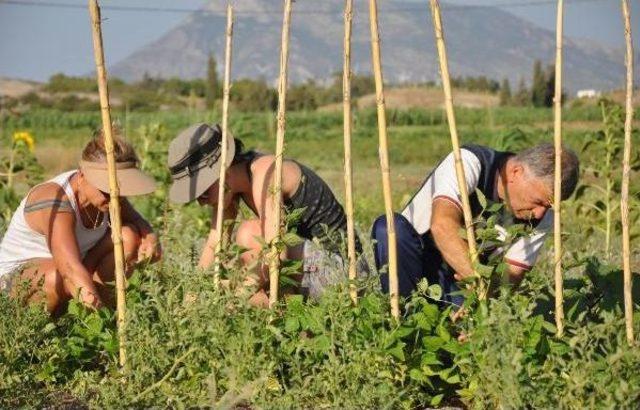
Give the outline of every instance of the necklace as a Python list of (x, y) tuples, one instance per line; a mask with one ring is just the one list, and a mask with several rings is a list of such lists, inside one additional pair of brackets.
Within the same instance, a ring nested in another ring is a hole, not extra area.
[(104, 214), (98, 210), (94, 219), (91, 215), (88, 210), (80, 205), (79, 195), (79, 191), (80, 185), (79, 181), (76, 178), (75, 184), (76, 182), (76, 203), (78, 208), (82, 210), (86, 218), (93, 227), (89, 229), (96, 230), (98, 223), (102, 221), (101, 215)]
[(102, 214), (99, 210), (94, 219), (91, 215), (87, 210), (86, 208), (82, 208), (85, 214), (85, 215), (89, 221), (93, 226), (94, 231), (97, 227), (100, 220), (101, 222), (101, 214)]

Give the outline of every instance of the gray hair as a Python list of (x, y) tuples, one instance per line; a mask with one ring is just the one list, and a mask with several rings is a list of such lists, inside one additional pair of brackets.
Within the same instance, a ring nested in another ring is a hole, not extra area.
[[(528, 171), (532, 173), (534, 177), (542, 179), (547, 186), (553, 190), (555, 167), (555, 149), (553, 144), (549, 143), (544, 143), (528, 149), (516, 155), (514, 159), (527, 167)], [(561, 154), (561, 197), (563, 201), (572, 195), (577, 185), (579, 174), (579, 160), (575, 152), (563, 146)]]

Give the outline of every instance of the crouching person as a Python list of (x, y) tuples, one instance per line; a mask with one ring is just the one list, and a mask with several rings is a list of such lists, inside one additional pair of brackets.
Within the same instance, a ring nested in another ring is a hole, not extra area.
[[(221, 170), (221, 152), (222, 132), (218, 126), (212, 127), (205, 124), (195, 124), (180, 133), (169, 146), (168, 163), (173, 181), (169, 198), (176, 203), (186, 203), (196, 200), (202, 206), (213, 207), (210, 230), (199, 261), (199, 267), (207, 269), (215, 260), (217, 206), (224, 206), (223, 217), (226, 222), (236, 220), (241, 200), (252, 211), (254, 217), (240, 222), (234, 241), (246, 250), (241, 257), (244, 266), (256, 266), (255, 276), (247, 279), (246, 285), (256, 290), (250, 300), (253, 305), (267, 306), (269, 282), (268, 261), (259, 259), (264, 255), (263, 245), (276, 237), (277, 233), (273, 226), (272, 218), (275, 201), (271, 193), (275, 163), (275, 156), (254, 151), (244, 151), (242, 141), (228, 136), (226, 173), (223, 204), (218, 204), (218, 183)], [(328, 238), (346, 231), (346, 214), (325, 182), (309, 168), (293, 160), (284, 160), (282, 171), (282, 201), (286, 212), (304, 208), (296, 227), (296, 233), (305, 240), (302, 244), (288, 247), (281, 258), (303, 260), (304, 269), (308, 274), (318, 270), (319, 253), (331, 260), (335, 260), (339, 251), (332, 245), (336, 243)], [(224, 224), (230, 230), (225, 234), (230, 235), (231, 224)], [(329, 269), (321, 269), (319, 273), (328, 273)], [(299, 282), (303, 280), (301, 276), (296, 278)]]
[[(83, 150), (79, 168), (63, 173), (48, 181), (32, 188), (20, 204), (14, 214), (0, 246), (0, 291), (8, 292), (11, 296), (25, 295), (28, 301), (44, 301), (49, 312), (58, 314), (65, 310), (68, 300), (77, 296), (88, 307), (114, 306), (114, 290), (106, 284), (114, 281), (114, 259), (109, 220), (109, 184), (104, 139), (101, 132), (89, 142)], [(121, 198), (122, 233), (127, 272), (130, 273), (135, 263), (144, 260), (157, 260), (162, 253), (157, 238), (148, 222), (139, 214), (125, 198)], [(155, 182), (137, 168), (138, 159), (131, 145), (116, 136), (114, 143), (114, 151), (120, 195), (124, 197), (152, 193), (155, 189)]]
[[(431, 284), (439, 284), (443, 291), (443, 301), (461, 306), (465, 299), (459, 294), (458, 281), (473, 275), (473, 269), (466, 240), (460, 237), (459, 232), (464, 226), (461, 196), (457, 182), (453, 154), (449, 154), (428, 176), (424, 183), (401, 213), (393, 215), (397, 239), (399, 290), (400, 296), (408, 297), (424, 277)], [(517, 285), (534, 264), (547, 234), (553, 225), (553, 212), (548, 210), (552, 205), (555, 158), (554, 145), (543, 144), (518, 153), (500, 152), (484, 146), (466, 146), (461, 149), (461, 154), (472, 213), (474, 217), (483, 212), (476, 190), (480, 191), (487, 199), (504, 204), (499, 220), (498, 231), (511, 222), (530, 224), (533, 232), (528, 236), (520, 238), (507, 249), (487, 250), (487, 252), (501, 251), (509, 269), (508, 274), (510, 282)], [(562, 168), (561, 196), (563, 200), (571, 195), (577, 184), (579, 172), (579, 160), (573, 151), (564, 149), (561, 156)], [(380, 270), (388, 263), (388, 248), (386, 218), (382, 215), (374, 223), (372, 236), (376, 241), (374, 252), (376, 264)], [(389, 292), (388, 275), (381, 274), (381, 284), (384, 291)]]

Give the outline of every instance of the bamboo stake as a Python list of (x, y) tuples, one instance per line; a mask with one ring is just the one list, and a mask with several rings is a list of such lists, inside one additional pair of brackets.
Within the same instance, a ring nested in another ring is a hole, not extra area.
[(345, 207), (347, 222), (348, 258), (348, 272), (350, 283), (350, 296), (355, 305), (357, 302), (357, 291), (355, 283), (356, 277), (356, 261), (355, 232), (353, 210), (352, 164), (351, 155), (352, 116), (351, 107), (351, 40), (353, 9), (353, 0), (345, 0), (344, 27), (344, 55), (343, 78), (343, 98), (344, 148), (344, 173), (345, 195)]
[(122, 368), (126, 365), (125, 333), (126, 327), (125, 279), (124, 270), (124, 255), (122, 239), (118, 183), (116, 177), (116, 168), (110, 111), (107, 77), (104, 59), (100, 11), (97, 0), (89, 0), (89, 5), (92, 27), (94, 52), (102, 118), (105, 148), (108, 168), (110, 196), (109, 206), (111, 225), (111, 232), (114, 252), (117, 299), (117, 317), (119, 344), (119, 363)]
[(227, 10), (226, 41), (223, 98), (221, 155), (220, 159), (221, 163), (221, 167), (219, 181), (218, 200), (216, 226), (216, 245), (214, 275), (214, 284), (217, 288), (220, 277), (220, 259), (219, 255), (222, 249), (224, 223), (223, 218), (225, 185), (226, 181), (227, 144), (228, 128), (228, 112), (230, 88), (230, 76), (232, 53), (233, 19), (233, 9), (230, 2), (228, 3)]
[[(443, 31), (439, 2), (436, 0), (430, 0), (431, 9), (434, 26), (436, 43), (439, 58), (442, 83), (445, 99), (445, 106), (453, 150), (456, 170), (457, 181), (461, 195), (464, 220), (467, 240), (469, 248), (469, 256), (473, 265), (477, 259), (477, 247), (475, 237), (469, 197), (464, 170), (461, 157), (460, 146), (455, 117), (446, 50)], [(483, 282), (479, 280), (479, 287), (478, 292), (481, 299), (486, 298), (486, 290)]]
[(278, 103), (276, 144), (275, 163), (274, 182), (271, 192), (273, 203), (273, 228), (276, 234), (271, 243), (269, 271), (270, 279), (269, 307), (273, 307), (276, 303), (278, 298), (279, 282), (279, 253), (277, 247), (277, 243), (280, 237), (281, 229), (281, 210), (282, 196), (281, 192), (283, 153), (284, 148), (286, 100), (287, 84), (289, 33), (292, 0), (285, 0), (281, 45), (280, 68), (278, 91), (279, 98)]
[(398, 321), (400, 316), (399, 305), (399, 291), (397, 271), (397, 257), (396, 236), (392, 200), (391, 195), (390, 168), (388, 154), (388, 144), (383, 81), (381, 62), (380, 42), (378, 26), (378, 19), (377, 4), (376, 0), (370, 0), (369, 5), (370, 25), (372, 49), (372, 60), (375, 80), (379, 139), (379, 152), (387, 227), (388, 243), (388, 250), (389, 258), (388, 265), (389, 287), (391, 310), (392, 316)]
[(554, 267), (555, 289), (555, 319), (558, 337), (563, 336), (564, 328), (563, 289), (562, 256), (561, 221), (561, 183), (562, 131), (562, 111), (561, 107), (562, 101), (562, 47), (563, 25), (563, 0), (558, 0), (557, 11), (556, 48), (555, 79), (554, 112), (554, 135), (555, 157), (554, 184), (554, 198), (553, 202), (554, 216)]
[(628, 199), (629, 193), (630, 171), (631, 143), (631, 137), (633, 116), (634, 112), (632, 103), (633, 93), (633, 46), (631, 32), (630, 14), (628, 0), (621, 0), (625, 29), (626, 51), (626, 103), (625, 134), (625, 141), (623, 155), (623, 174), (621, 192), (621, 206), (623, 253), (624, 289), (625, 320), (626, 324), (626, 335), (628, 343), (631, 347), (634, 343), (633, 318), (632, 279), (630, 260), (629, 206)]

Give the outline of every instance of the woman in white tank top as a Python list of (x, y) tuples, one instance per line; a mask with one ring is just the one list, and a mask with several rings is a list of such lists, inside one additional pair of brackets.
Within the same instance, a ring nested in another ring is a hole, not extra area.
[[(113, 304), (113, 291), (105, 285), (114, 280), (114, 258), (109, 226), (109, 187), (103, 136), (99, 134), (89, 142), (83, 151), (79, 169), (66, 172), (32, 189), (20, 203), (0, 244), (0, 291), (9, 292), (12, 296), (23, 295), (30, 301), (45, 301), (49, 312), (58, 313), (64, 309), (69, 299), (76, 296), (86, 305), (93, 307)], [(148, 222), (140, 216), (125, 198), (121, 198), (122, 233), (125, 258), (129, 272), (135, 262), (145, 259), (157, 260), (161, 254), (157, 238)], [(136, 167), (138, 159), (131, 145), (116, 136), (114, 143), (119, 188), (122, 197), (151, 193), (155, 190), (155, 182)]]

